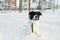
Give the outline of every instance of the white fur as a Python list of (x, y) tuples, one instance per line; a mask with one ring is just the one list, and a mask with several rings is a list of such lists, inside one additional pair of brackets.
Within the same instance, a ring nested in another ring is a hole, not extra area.
[(28, 33), (31, 34), (32, 34), (31, 24), (33, 23), (33, 34), (40, 35), (39, 24), (39, 20), (30, 20), (29, 22), (29, 26)]

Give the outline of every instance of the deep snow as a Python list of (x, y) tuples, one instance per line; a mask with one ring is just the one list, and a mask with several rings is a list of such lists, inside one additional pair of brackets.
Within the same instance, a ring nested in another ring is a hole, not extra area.
[(39, 22), (40, 20), (40, 34), (41, 32), (40, 36), (32, 35), (27, 34), (28, 24), (28, 11), (24, 11), (21, 13), (20, 14), (17, 10), (16, 12), (14, 11), (9, 11), (4, 13), (0, 12), (0, 40), (60, 40), (60, 9), (56, 10), (54, 12), (51, 10), (44, 10), (42, 13), (42, 17), (41, 15)]

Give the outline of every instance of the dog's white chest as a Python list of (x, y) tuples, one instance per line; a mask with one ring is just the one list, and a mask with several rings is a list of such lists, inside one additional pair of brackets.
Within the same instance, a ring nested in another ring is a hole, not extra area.
[(38, 33), (39, 33), (39, 21), (38, 22), (37, 20), (32, 22), (33, 24), (33, 32)]
[(38, 27), (39, 25), (39, 21), (33, 21), (32, 24), (33, 22), (33, 27)]

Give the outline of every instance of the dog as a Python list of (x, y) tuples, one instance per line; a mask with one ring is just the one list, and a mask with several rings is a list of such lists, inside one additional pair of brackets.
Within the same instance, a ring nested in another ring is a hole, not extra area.
[(33, 33), (34, 34), (40, 35), (39, 26), (39, 19), (42, 14), (40, 13), (42, 12), (36, 11), (33, 11), (29, 12), (29, 27), (28, 31), (29, 29), (28, 33), (31, 34)]

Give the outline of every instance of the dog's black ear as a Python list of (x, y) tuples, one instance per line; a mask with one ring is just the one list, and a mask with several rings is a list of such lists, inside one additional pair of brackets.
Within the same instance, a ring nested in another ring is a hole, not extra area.
[(39, 15), (42, 15), (41, 12), (38, 12)]
[(28, 13), (30, 14), (28, 15), (32, 15), (33, 12), (34, 14), (34, 11), (32, 11)]

